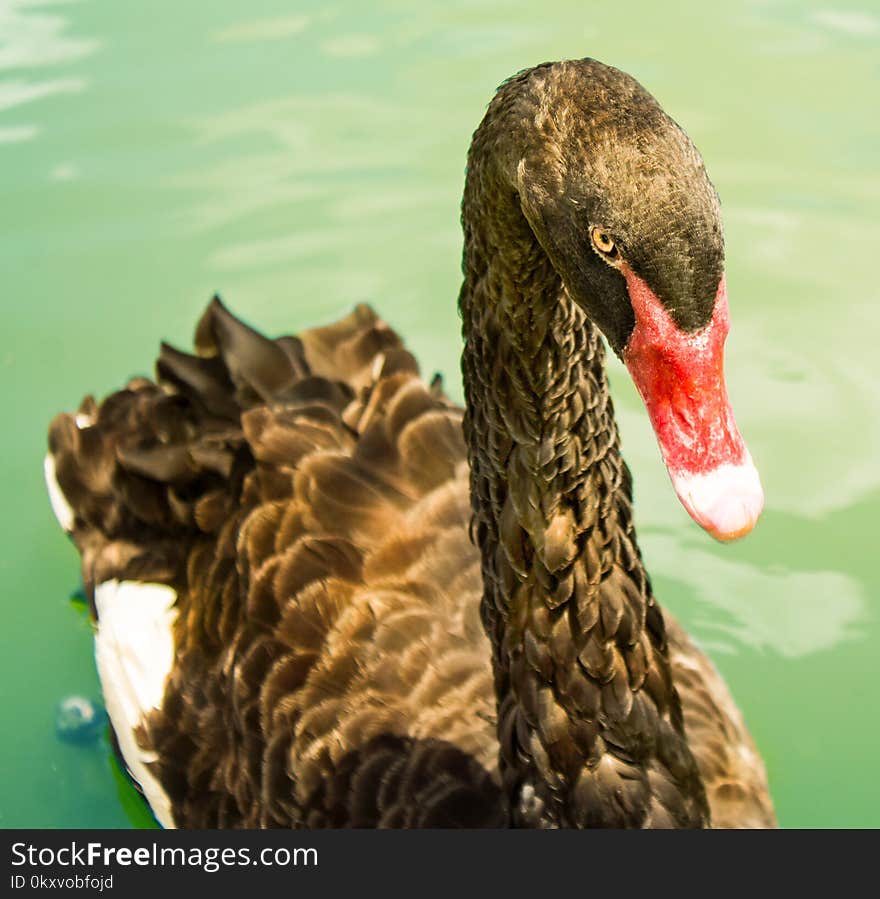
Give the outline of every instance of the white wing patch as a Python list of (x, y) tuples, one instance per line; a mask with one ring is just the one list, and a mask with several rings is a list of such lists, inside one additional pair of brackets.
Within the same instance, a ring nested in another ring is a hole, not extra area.
[(147, 765), (157, 759), (156, 753), (142, 749), (137, 743), (135, 732), (145, 715), (161, 707), (168, 675), (172, 668), (174, 657), (173, 627), (178, 614), (174, 607), (176, 592), (166, 585), (129, 581), (111, 580), (98, 585), (94, 591), (98, 618), (94, 651), (107, 709), (122, 754), (134, 778), (140, 785), (158, 821), (166, 828), (174, 827), (170, 800)]
[(44, 461), (44, 477), (51, 505), (56, 518), (63, 529), (68, 533), (72, 532), (74, 520), (74, 511), (61, 489), (57, 481), (55, 461), (51, 454), (46, 454)]

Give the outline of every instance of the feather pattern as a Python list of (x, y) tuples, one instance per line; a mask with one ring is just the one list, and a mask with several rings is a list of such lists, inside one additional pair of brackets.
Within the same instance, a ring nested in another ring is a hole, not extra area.
[[(498, 214), (499, 181), (489, 164), (495, 132), (486, 128), (474, 138), (464, 204), (465, 276), (461, 297), (467, 411), (449, 402), (437, 380), (427, 385), (398, 335), (365, 305), (331, 325), (272, 340), (239, 321), (215, 297), (197, 325), (194, 356), (163, 344), (153, 381), (138, 377), (99, 404), (87, 397), (77, 413), (56, 416), (49, 431), (51, 494), (81, 554), (83, 581), (96, 618), (99, 669), (122, 755), (163, 824), (187, 827), (766, 826), (774, 821), (761, 762), (719, 675), (655, 601), (634, 534), (630, 474), (621, 457), (598, 330), (569, 295), (520, 213)], [(520, 96), (516, 80), (495, 98), (502, 107)]]

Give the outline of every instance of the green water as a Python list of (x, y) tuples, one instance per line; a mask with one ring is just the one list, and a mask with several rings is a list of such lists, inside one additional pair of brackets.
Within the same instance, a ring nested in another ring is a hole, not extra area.
[(71, 693), (98, 695), (88, 619), (66, 599), (77, 583), (76, 555), (53, 520), (40, 478), (46, 426), (55, 411), (73, 408), (85, 392), (106, 393), (134, 372), (148, 372), (160, 338), (187, 344), (199, 310), (215, 289), (240, 313), (269, 332), (295, 331), (368, 300), (405, 336), (428, 372), (441, 369), (458, 392), (459, 200), (467, 142), (494, 87), (507, 75), (545, 59), (591, 55), (632, 72), (684, 124), (702, 151), (724, 203), (733, 329), (728, 350), (729, 385), (739, 421), (764, 478), (768, 509), (753, 536), (730, 547), (715, 545), (692, 523), (674, 498), (639, 401), (622, 368), (611, 372), (626, 452), (636, 479), (637, 520), (657, 593), (711, 653), (730, 683), (764, 755), (780, 819), (785, 826), (880, 826), (880, 726), (876, 693), (880, 678), (880, 598), (876, 538), (880, 509), (880, 397), (875, 359), (880, 307), (876, 276), (880, 188), (880, 3), (784, 2), (703, 3), (473, 2), (237, 2), (0, 0), (0, 385), (4, 426), (0, 554), (3, 720), (0, 826), (132, 826), (150, 822), (140, 801), (114, 766), (108, 744), (78, 748), (58, 742), (53, 727), (55, 702)]

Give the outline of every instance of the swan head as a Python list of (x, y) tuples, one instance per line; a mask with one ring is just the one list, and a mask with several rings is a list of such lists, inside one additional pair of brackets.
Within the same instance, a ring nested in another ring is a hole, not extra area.
[(528, 223), (560, 277), (569, 296), (603, 332), (613, 350), (625, 363), (646, 405), (667, 470), (678, 497), (694, 520), (720, 541), (734, 540), (752, 530), (764, 505), (759, 475), (734, 419), (724, 382), (723, 351), (729, 323), (720, 204), (700, 155), (686, 134), (632, 77), (591, 59), (537, 67), (501, 89), (508, 92), (501, 117), (516, 136), (517, 151), (506, 158), (506, 169)]

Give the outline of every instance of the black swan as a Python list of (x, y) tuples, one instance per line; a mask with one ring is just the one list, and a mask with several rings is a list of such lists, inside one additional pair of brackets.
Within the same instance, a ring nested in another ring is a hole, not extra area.
[(119, 752), (162, 825), (185, 827), (583, 827), (774, 826), (764, 767), (719, 674), (655, 600), (635, 540), (630, 473), (623, 461), (605, 374), (603, 341), (623, 359), (643, 396), (675, 489), (693, 518), (719, 540), (749, 532), (762, 509), (762, 487), (728, 405), (721, 365), (728, 320), (719, 204), (698, 151), (634, 78), (589, 59), (537, 66), (502, 84), (472, 140), (463, 203), (464, 413), (445, 397), (439, 377), (427, 385), (398, 336), (365, 305), (335, 324), (272, 340), (241, 323), (215, 298), (197, 325), (194, 356), (162, 345), (155, 382), (138, 377), (99, 404), (87, 396), (76, 415), (61, 414), (51, 423), (46, 472), (52, 507), (81, 552), (83, 581), (96, 621), (96, 659)]

